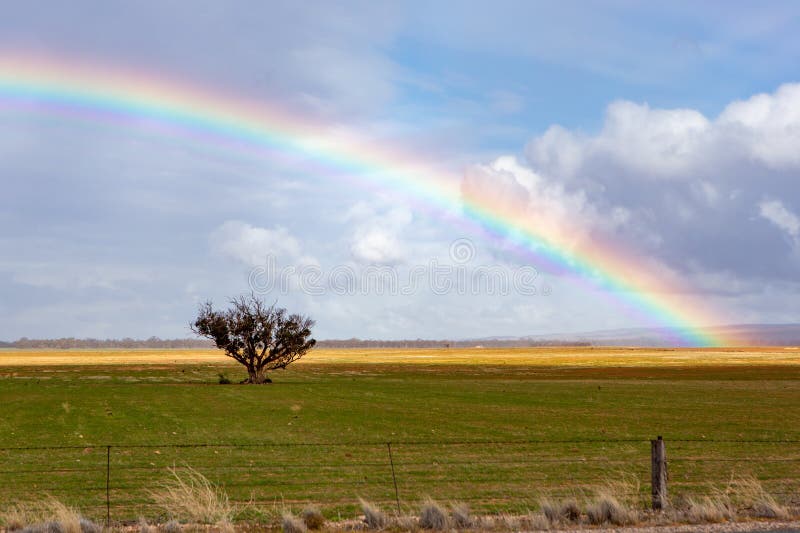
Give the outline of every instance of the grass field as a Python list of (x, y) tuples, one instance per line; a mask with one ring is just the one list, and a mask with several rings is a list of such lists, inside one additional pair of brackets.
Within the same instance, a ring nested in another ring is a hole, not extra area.
[[(110, 459), (112, 514), (120, 520), (151, 513), (147, 491), (166, 478), (169, 465), (191, 465), (222, 485), (236, 501), (252, 501), (248, 514), (314, 501), (331, 513), (350, 513), (358, 495), (390, 506), (395, 497), (386, 443), (391, 442), (401, 503), (408, 506), (429, 495), (445, 501), (462, 500), (484, 510), (522, 510), (535, 507), (541, 495), (581, 492), (622, 475), (641, 481), (641, 496), (649, 491), (649, 439), (662, 434), (667, 441), (672, 493), (702, 493), (738, 474), (754, 474), (785, 500), (800, 492), (800, 350), (779, 348), (724, 350), (675, 350), (547, 348), (543, 349), (359, 350), (317, 350), (288, 370), (273, 374), (274, 384), (263, 386), (217, 385), (219, 372), (236, 381), (245, 374), (214, 351), (87, 351), (65, 352), (0, 351), (0, 501), (24, 500), (48, 492), (99, 517), (105, 514), (106, 459)], [(181, 447), (187, 444), (225, 444), (229, 447)], [(70, 445), (70, 449), (18, 449)]]

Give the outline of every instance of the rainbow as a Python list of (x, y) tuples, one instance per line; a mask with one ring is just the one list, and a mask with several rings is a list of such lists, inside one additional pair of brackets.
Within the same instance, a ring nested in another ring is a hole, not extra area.
[(422, 204), (434, 212), (468, 221), (472, 226), (513, 246), (519, 252), (567, 273), (575, 280), (599, 291), (627, 313), (670, 331), (675, 343), (698, 346), (738, 345), (743, 341), (730, 335), (712, 334), (708, 327), (721, 323), (719, 315), (669, 277), (654, 274), (645, 261), (608, 242), (574, 238), (581, 230), (557, 220), (509, 212), (494, 200), (459, 190), (460, 176), (420, 157), (373, 143), (347, 131), (302, 118), (295, 113), (236, 95), (223, 94), (140, 71), (65, 58), (19, 53), (0, 54), (0, 110), (7, 108), (115, 122), (156, 124), (169, 129), (169, 134), (210, 140), (232, 150), (249, 150), (273, 155), (278, 154), (321, 165), (343, 175), (355, 176), (379, 189), (398, 192)]

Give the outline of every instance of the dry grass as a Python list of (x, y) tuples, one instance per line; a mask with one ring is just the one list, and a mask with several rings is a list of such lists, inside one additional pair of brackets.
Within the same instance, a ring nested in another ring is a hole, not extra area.
[(684, 512), (685, 518), (688, 522), (696, 524), (703, 523), (717, 523), (722, 521), (735, 519), (736, 513), (734, 508), (729, 498), (724, 495), (716, 495), (697, 498), (691, 497), (687, 498), (687, 507)]
[(283, 533), (307, 533), (307, 527), (305, 523), (300, 519), (296, 517), (290, 512), (284, 512), (282, 516), (281, 524)]
[(523, 525), (523, 521), (521, 517), (516, 515), (513, 515), (509, 513), (502, 513), (497, 516), (495, 522), (495, 526), (505, 530), (516, 531), (520, 531)]
[(225, 492), (217, 487), (199, 472), (190, 467), (185, 467), (180, 469), (172, 467), (170, 471), (172, 477), (161, 484), (159, 488), (150, 492), (150, 496), (157, 506), (165, 510), (170, 517), (195, 523), (210, 524), (229, 522), (233, 519), (234, 510)]
[(788, 519), (790, 515), (786, 507), (782, 505), (770, 494), (765, 490), (759, 480), (752, 476), (741, 476), (732, 480), (727, 490), (733, 505), (739, 508), (750, 516), (758, 518), (777, 519), (781, 520)]
[(139, 527), (139, 533), (156, 533), (158, 529), (153, 526), (152, 527), (144, 517), (140, 517), (138, 525)]
[(640, 485), (638, 479), (631, 475), (621, 474), (617, 480), (609, 482), (595, 491), (594, 497), (588, 504), (586, 508), (586, 515), (590, 522), (595, 525), (610, 524), (617, 526), (631, 525), (637, 522), (639, 515), (636, 508)]
[(165, 533), (180, 533), (182, 530), (181, 525), (175, 520), (170, 520), (163, 525), (163, 529)]
[(553, 525), (563, 522), (575, 522), (579, 520), (581, 513), (577, 500), (574, 498), (568, 498), (563, 500), (557, 501), (546, 498), (540, 501), (540, 505), (542, 512), (549, 522)]
[(612, 524), (618, 526), (629, 525), (635, 523), (637, 519), (637, 513), (621, 502), (610, 492), (598, 492), (594, 501), (587, 506), (586, 511), (587, 516), (590, 522), (595, 525), (608, 524)]
[(2, 513), (2, 520), (8, 530), (13, 531), (27, 529), (33, 531), (57, 529), (62, 533), (95, 533), (101, 531), (101, 527), (88, 520), (84, 519), (77, 510), (64, 504), (51, 496), (47, 496), (43, 501), (16, 504)]
[(525, 528), (530, 530), (537, 531), (545, 531), (550, 529), (551, 523), (549, 519), (542, 513), (528, 513), (524, 518), (524, 522)]
[(407, 515), (396, 516), (393, 526), (403, 531), (415, 531), (418, 529), (418, 525), (417, 518), (413, 516)]
[(457, 528), (464, 529), (473, 528), (475, 521), (471, 514), (469, 506), (464, 503), (451, 503), (451, 514), (453, 526)]
[(439, 531), (448, 529), (449, 525), (449, 518), (445, 508), (435, 501), (429, 498), (423, 504), (420, 509), (419, 526), (423, 528)]
[(325, 518), (320, 510), (315, 506), (311, 505), (304, 508), (301, 514), (301, 518), (308, 529), (316, 530), (322, 528), (325, 523)]
[[(646, 367), (659, 366), (755, 365), (762, 366), (787, 365), (800, 365), (800, 351), (783, 347), (715, 348), (642, 348), (636, 349), (609, 347), (525, 347), (521, 348), (438, 348), (402, 349), (384, 348), (362, 349), (315, 349), (296, 364), (334, 364), (338, 363), (357, 364), (450, 364), (481, 365), (498, 363), (520, 365), (607, 367), (612, 366)], [(165, 350), (126, 350), (122, 349), (80, 350), (33, 350), (0, 350), (0, 366), (15, 366), (165, 364)], [(168, 351), (167, 364), (203, 364), (230, 363), (231, 359), (226, 357), (219, 350), (177, 349)]]
[(389, 525), (389, 518), (379, 507), (360, 498), (359, 500), (364, 516), (364, 521), (367, 527), (371, 529), (383, 529)]

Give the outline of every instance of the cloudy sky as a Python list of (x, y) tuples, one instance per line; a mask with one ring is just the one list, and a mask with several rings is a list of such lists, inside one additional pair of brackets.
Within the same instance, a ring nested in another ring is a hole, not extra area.
[[(223, 2), (191, 1), (125, 2), (99, 1), (19, 2), (4, 4), (0, 21), (0, 53), (107, 65), (277, 108), (335, 131), (353, 132), (388, 150), (399, 150), (457, 177), (454, 189), (489, 198), (517, 213), (567, 223), (577, 235), (606, 240), (714, 308), (714, 323), (800, 323), (800, 39), (800, 6), (793, 2), (669, 2), (660, 7), (634, 2)], [(185, 337), (197, 304), (255, 290), (281, 305), (313, 315), (318, 338), (440, 338), (540, 334), (659, 324), (615, 305), (613, 296), (510, 246), (503, 235), (490, 235), (472, 222), (319, 162), (237, 150), (175, 130), (153, 136), (152, 125), (71, 118), (34, 105), (15, 106), (0, 93), (0, 341), (26, 337)], [(439, 266), (473, 281), (476, 271), (491, 272), (495, 281), (439, 286), (426, 275)]]

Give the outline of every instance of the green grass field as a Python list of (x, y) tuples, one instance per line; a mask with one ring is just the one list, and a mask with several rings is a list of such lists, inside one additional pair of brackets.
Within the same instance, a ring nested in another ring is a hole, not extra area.
[[(0, 356), (0, 478), (0, 501), (7, 503), (51, 494), (96, 516), (105, 516), (106, 462), (110, 450), (112, 516), (118, 520), (155, 515), (146, 492), (168, 476), (167, 466), (192, 466), (223, 486), (234, 501), (252, 501), (245, 515), (316, 502), (333, 515), (351, 516), (358, 496), (392, 506), (395, 496), (386, 443), (391, 442), (401, 504), (413, 505), (425, 496), (469, 502), (474, 508), (488, 511), (533, 509), (542, 495), (580, 493), (623, 475), (639, 480), (642, 499), (649, 491), (649, 439), (662, 434), (666, 440), (672, 493), (705, 493), (734, 475), (753, 474), (785, 501), (800, 493), (800, 368), (797, 351), (784, 360), (768, 352), (737, 352), (728, 356), (693, 353), (626, 351), (614, 366), (614, 351), (596, 351), (593, 359), (584, 353), (533, 350), (485, 351), (478, 363), (453, 362), (454, 352), (412, 352), (413, 365), (380, 351), (353, 354), (331, 351), (273, 375), (274, 384), (262, 386), (218, 385), (220, 371), (238, 381), (244, 372), (221, 360), (163, 355), (163, 364), (156, 361), (104, 364), (104, 353), (63, 355), (45, 363), (37, 355), (15, 352)], [(227, 447), (181, 447), (187, 444), (223, 444)], [(70, 445), (70, 449), (18, 449)]]

